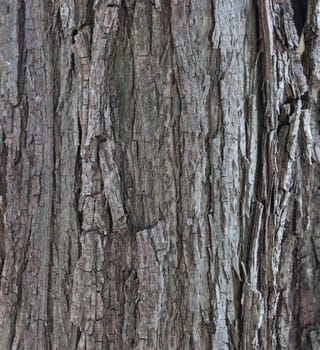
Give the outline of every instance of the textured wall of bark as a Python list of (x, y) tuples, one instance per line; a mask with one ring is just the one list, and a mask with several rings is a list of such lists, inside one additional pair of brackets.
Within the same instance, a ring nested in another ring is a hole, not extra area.
[(320, 346), (320, 307), (319, 272), (320, 250), (319, 188), (320, 167), (319, 93), (320, 79), (320, 5), (310, 0), (310, 20), (306, 30), (306, 52), (301, 63), (296, 52), (297, 39), (289, 0), (153, 0), (11, 0), (0, 0), (0, 273), (0, 349), (220, 349), (314, 349)]

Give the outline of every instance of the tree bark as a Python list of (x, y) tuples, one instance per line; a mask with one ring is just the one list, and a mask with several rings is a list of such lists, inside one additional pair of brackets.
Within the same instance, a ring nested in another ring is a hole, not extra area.
[(305, 30), (306, 51), (301, 61), (297, 53), (298, 40), (290, 0), (209, 0), (27, 0), (0, 0), (0, 274), (0, 349), (109, 350), (130, 349), (320, 349), (319, 265), (320, 257), (320, 133), (319, 120), (320, 54), (319, 23), (320, 3), (310, 0), (308, 21)]

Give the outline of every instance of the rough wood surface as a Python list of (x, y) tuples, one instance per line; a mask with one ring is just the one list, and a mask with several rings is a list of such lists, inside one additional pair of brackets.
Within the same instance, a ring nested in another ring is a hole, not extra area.
[(320, 294), (319, 285), (320, 237), (319, 200), (320, 157), (319, 100), (320, 75), (319, 2), (309, 1), (309, 18), (305, 33), (306, 50), (301, 62), (296, 51), (298, 40), (293, 21), (290, 0), (112, 0), (10, 0), (0, 0), (0, 350), (193, 349), (318, 349), (320, 340)]

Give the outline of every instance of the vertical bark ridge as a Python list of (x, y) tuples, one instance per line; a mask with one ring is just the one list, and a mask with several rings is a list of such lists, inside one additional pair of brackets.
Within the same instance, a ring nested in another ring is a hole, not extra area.
[(294, 267), (301, 264), (301, 239), (307, 227), (299, 224), (304, 215), (300, 208), (296, 211), (292, 210), (295, 199), (299, 202), (304, 189), (303, 173), (308, 173), (309, 162), (301, 157), (303, 148), (308, 149), (307, 145), (303, 143), (299, 135), (304, 130), (303, 123), (304, 115), (309, 112), (303, 108), (303, 102), (307, 97), (308, 88), (301, 64), (295, 51), (297, 46), (297, 40), (292, 18), (292, 9), (288, 3), (279, 1), (268, 2), (260, 1), (259, 6), (259, 19), (263, 42), (263, 67), (266, 77), (264, 96), (267, 118), (264, 123), (263, 137), (263, 165), (261, 176), (263, 180), (259, 199), (264, 205), (263, 225), (262, 230), (264, 238), (260, 271), (260, 287), (265, 301), (264, 310), (266, 317), (260, 330), (262, 347), (272, 347), (287, 348), (288, 344), (294, 347), (302, 346), (293, 342), (291, 338), (295, 330), (301, 329), (294, 326), (300, 316), (296, 314), (293, 300), (297, 300), (295, 294), (292, 290), (300, 283), (293, 278)]

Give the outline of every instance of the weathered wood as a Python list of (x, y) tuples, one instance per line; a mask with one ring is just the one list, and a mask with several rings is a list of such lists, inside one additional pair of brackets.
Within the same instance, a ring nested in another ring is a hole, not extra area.
[(0, 273), (0, 349), (220, 349), (315, 349), (319, 343), (320, 330), (319, 287), (320, 232), (318, 207), (320, 146), (318, 118), (319, 94), (319, 4), (310, 0), (309, 18), (305, 33), (306, 50), (301, 62), (297, 52), (298, 41), (290, 0), (227, 1), (209, 0), (43, 1), (0, 0)]

